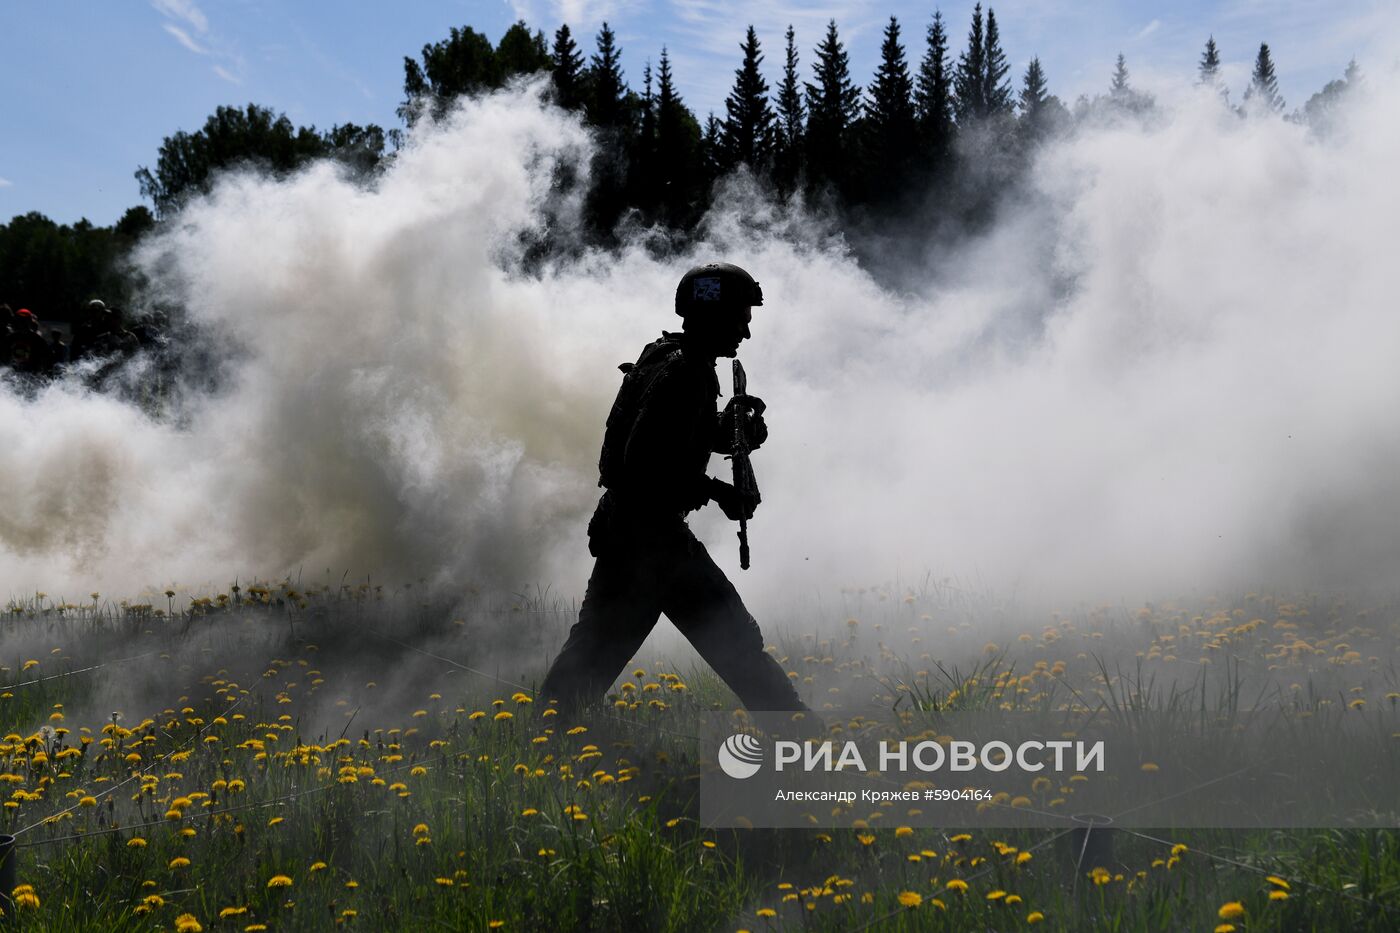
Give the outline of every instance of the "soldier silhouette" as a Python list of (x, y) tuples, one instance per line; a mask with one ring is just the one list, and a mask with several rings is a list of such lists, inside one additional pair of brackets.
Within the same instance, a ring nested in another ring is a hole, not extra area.
[(763, 650), (762, 632), (731, 584), (687, 526), (684, 516), (714, 500), (731, 521), (750, 517), (756, 504), (730, 484), (705, 474), (711, 453), (730, 454), (735, 437), (735, 417), (742, 412), (751, 450), (767, 439), (762, 400), (746, 395), (733, 397), (722, 413), (716, 409), (720, 389), (715, 370), (717, 357), (735, 357), (741, 340), (750, 337), (751, 308), (762, 304), (761, 288), (746, 271), (726, 262), (693, 267), (678, 283), (674, 308), (684, 321), (681, 334), (666, 332), (644, 349), (635, 364), (621, 364), (624, 380), (607, 420), (600, 459), (600, 486), (606, 487), (588, 527), (590, 553), (596, 558), (578, 619), (541, 685), (540, 694), (569, 710), (599, 700), (641, 646), (663, 612), (750, 710), (807, 710), (781, 666)]

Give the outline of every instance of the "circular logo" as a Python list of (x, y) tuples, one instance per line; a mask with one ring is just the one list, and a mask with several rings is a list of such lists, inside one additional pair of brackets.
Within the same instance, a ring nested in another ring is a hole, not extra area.
[(753, 736), (746, 734), (736, 734), (731, 736), (720, 746), (718, 760), (722, 770), (731, 778), (744, 779), (751, 777), (760, 769), (763, 759), (763, 749), (761, 743)]

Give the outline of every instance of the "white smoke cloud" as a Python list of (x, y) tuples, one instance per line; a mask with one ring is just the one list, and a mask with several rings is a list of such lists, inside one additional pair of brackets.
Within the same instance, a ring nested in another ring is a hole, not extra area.
[[(1183, 98), (1153, 127), (1088, 130), (1043, 152), (1025, 199), (911, 295), (885, 291), (841, 248), (737, 185), (719, 205), (694, 255), (659, 262), (639, 248), (568, 263), (531, 277), (512, 270), (516, 232), (537, 223), (555, 160), (577, 160), (589, 143), (580, 125), (521, 89), (466, 103), (446, 124), (419, 133), (371, 191), (321, 164), (288, 180), (232, 175), (145, 248), (142, 260), (160, 295), (179, 298), (230, 347), (243, 347), (225, 391), (194, 402), (178, 426), (155, 422), (127, 404), (60, 383), (30, 402), (0, 393), (1, 465), (8, 489), (0, 514), (0, 590), (81, 593), (298, 572), (508, 588), (543, 582), (565, 597), (580, 595), (589, 565), (582, 530), (596, 497), (596, 453), (621, 363), (677, 320), (669, 309), (675, 281), (689, 264), (714, 258), (740, 262), (761, 280), (767, 298), (743, 352), (752, 390), (768, 400), (771, 438), (754, 459), (765, 501), (751, 527), (755, 566), (738, 583), (759, 609), (798, 594), (931, 572), (1058, 598), (1117, 598), (1239, 585), (1338, 586), (1384, 583), (1400, 555), (1397, 406), (1400, 270), (1390, 257), (1388, 222), (1400, 206), (1393, 78), (1376, 74), (1342, 135), (1319, 141), (1299, 125), (1229, 116), (1208, 92)], [(731, 527), (709, 511), (692, 522), (722, 565), (737, 572)]]

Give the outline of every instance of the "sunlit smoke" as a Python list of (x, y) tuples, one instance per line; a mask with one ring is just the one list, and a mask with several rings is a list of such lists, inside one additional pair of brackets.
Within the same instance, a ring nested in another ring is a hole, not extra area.
[[(178, 423), (156, 422), (131, 405), (60, 382), (32, 401), (0, 395), (6, 501), (0, 509), (0, 586), (9, 592), (132, 592), (151, 583), (226, 586), (235, 576), (340, 575), (505, 590), (543, 582), (565, 597), (581, 594), (589, 563), (582, 530), (594, 503), (602, 423), (621, 376), (616, 369), (663, 329), (679, 329), (669, 299), (683, 270), (711, 258), (738, 262), (761, 280), (766, 298), (742, 352), (753, 392), (767, 400), (771, 439), (753, 459), (765, 500), (750, 529), (755, 564), (739, 585), (759, 607), (832, 587), (933, 574), (1036, 597), (1102, 599), (1239, 586), (1386, 586), (1400, 555), (1400, 486), (1396, 478), (1400, 268), (1391, 258), (1390, 222), (1400, 208), (1395, 76), (1375, 73), (1328, 139), (1281, 120), (1239, 119), (1207, 91), (1174, 100), (1162, 120), (1081, 130), (1041, 152), (1024, 187), (987, 233), (951, 248), (912, 294), (887, 291), (798, 209), (776, 206), (743, 180), (727, 187), (690, 254), (658, 260), (639, 245), (521, 273), (518, 236), (539, 224), (557, 164), (585, 164), (590, 141), (576, 118), (542, 103), (539, 84), (465, 102), (445, 123), (420, 129), (370, 190), (323, 163), (286, 180), (231, 174), (145, 244), (139, 259), (161, 301), (181, 301), (232, 362), (221, 392), (188, 400)], [(723, 566), (738, 574), (732, 531), (711, 509), (692, 522)]]

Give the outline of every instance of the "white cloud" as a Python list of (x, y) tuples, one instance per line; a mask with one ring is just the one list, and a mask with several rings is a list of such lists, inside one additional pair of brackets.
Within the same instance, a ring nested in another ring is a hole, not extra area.
[(231, 73), (226, 69), (219, 65), (214, 65), (211, 70), (218, 76), (228, 82), (240, 86), (243, 82), (241, 78)]
[(163, 28), (170, 34), (183, 46), (190, 51), (200, 55), (205, 55), (209, 54), (209, 50), (196, 42), (189, 34), (179, 27), (173, 24), (166, 23)]
[(1149, 36), (1158, 30), (1161, 26), (1161, 20), (1153, 18), (1135, 37), (1136, 40), (1140, 40)]
[(13, 182), (6, 178), (0, 176), (0, 188), (5, 188), (13, 186)]
[(152, 0), (152, 5), (157, 11), (170, 18), (183, 22), (191, 27), (199, 33), (204, 33), (208, 31), (208, 21), (206, 16), (192, 0)]

